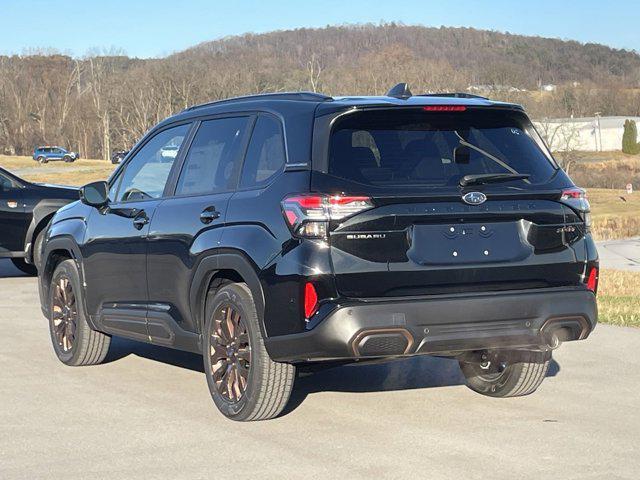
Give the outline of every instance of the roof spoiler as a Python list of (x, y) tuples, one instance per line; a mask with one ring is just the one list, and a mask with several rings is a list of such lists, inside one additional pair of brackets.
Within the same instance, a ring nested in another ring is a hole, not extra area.
[(451, 92), (447, 93), (436, 93), (420, 94), (417, 96), (424, 97), (442, 97), (459, 98), (474, 99), (478, 99), (491, 100), (488, 98), (483, 96), (472, 94), (460, 92)]

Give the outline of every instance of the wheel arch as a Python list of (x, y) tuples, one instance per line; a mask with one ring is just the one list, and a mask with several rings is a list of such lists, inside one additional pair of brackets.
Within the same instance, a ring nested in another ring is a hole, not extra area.
[(26, 253), (26, 260), (31, 263), (33, 263), (33, 249), (36, 237), (49, 223), (55, 214), (60, 208), (69, 203), (69, 200), (51, 200), (45, 199), (40, 202), (34, 207), (33, 212), (32, 219), (28, 227), (24, 243), (24, 250)]
[(201, 333), (204, 325), (207, 293), (211, 287), (219, 287), (229, 282), (242, 282), (246, 283), (252, 294), (256, 306), (261, 332), (266, 338), (266, 332), (264, 324), (264, 306), (265, 302), (263, 289), (258, 276), (258, 269), (254, 262), (243, 252), (226, 250), (222, 252), (213, 254), (201, 260), (194, 274), (190, 290), (190, 308), (194, 323)]
[[(68, 235), (53, 238), (46, 242), (43, 254), (42, 261), (43, 266), (38, 276), (39, 293), (42, 310), (46, 317), (48, 314), (47, 309), (49, 294), (50, 283), (57, 265), (63, 261), (70, 259), (76, 263), (80, 280), (81, 287), (84, 288), (84, 278), (81, 260), (81, 253), (79, 248), (72, 236)], [(86, 313), (85, 294), (81, 295), (83, 306)], [(88, 322), (94, 329), (94, 326), (89, 316), (86, 316)]]

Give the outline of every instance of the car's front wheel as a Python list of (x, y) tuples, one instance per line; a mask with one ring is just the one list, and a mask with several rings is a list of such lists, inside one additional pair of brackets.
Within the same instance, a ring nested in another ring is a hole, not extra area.
[(78, 269), (73, 260), (64, 260), (56, 267), (51, 282), (49, 290), (49, 320), (50, 334), (54, 350), (60, 361), (70, 366), (91, 365), (102, 363), (108, 352), (111, 337), (92, 329), (87, 322), (82, 301), (82, 293)]
[(460, 361), (460, 367), (466, 379), (468, 388), (484, 395), (495, 397), (511, 397), (528, 395), (534, 392), (540, 385), (546, 376), (551, 359), (551, 352), (543, 352), (528, 351), (524, 352), (501, 352), (497, 354), (488, 353), (482, 355), (480, 361)]
[(65, 156), (63, 159), (65, 163), (71, 163), (75, 161), (75, 159), (73, 157), (69, 156)]
[(289, 364), (274, 362), (269, 356), (266, 350), (260, 328), (255, 304), (250, 290), (245, 283), (233, 283), (209, 292), (207, 300), (203, 347), (204, 366), (209, 389), (216, 406), (228, 418), (238, 421), (265, 420), (278, 416), (287, 404), (293, 385), (295, 374), (295, 367)]
[(47, 226), (44, 227), (37, 235), (33, 244), (32, 252), (33, 264), (38, 271), (40, 270), (41, 266), (42, 249), (46, 232)]

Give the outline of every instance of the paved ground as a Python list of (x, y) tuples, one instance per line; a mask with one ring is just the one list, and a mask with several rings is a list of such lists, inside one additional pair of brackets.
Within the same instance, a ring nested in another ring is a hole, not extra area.
[(630, 239), (605, 241), (597, 243), (601, 266), (609, 268), (640, 272), (640, 237)]
[(178, 478), (326, 479), (418, 478), (441, 479), (637, 479), (640, 466), (640, 330), (600, 325), (589, 340), (563, 346), (557, 353), (549, 376), (535, 395), (518, 399), (488, 399), (464, 388), (456, 363), (446, 360), (419, 358), (383, 366), (343, 367), (299, 378), (289, 412), (278, 420), (240, 425), (223, 419), (212, 406), (199, 357), (117, 339), (106, 364), (93, 367), (68, 368), (56, 360), (50, 347), (47, 327), (38, 307), (35, 279), (23, 277), (0, 260), (0, 479), (81, 478), (133, 479)]

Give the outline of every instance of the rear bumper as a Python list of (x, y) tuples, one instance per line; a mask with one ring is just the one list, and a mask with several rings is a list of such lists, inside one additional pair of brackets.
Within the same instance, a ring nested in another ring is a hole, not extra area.
[(500, 348), (552, 349), (558, 345), (557, 340), (565, 341), (585, 339), (597, 323), (597, 306), (594, 294), (583, 288), (555, 288), (531, 291), (499, 292), (421, 298), (360, 301), (353, 300), (338, 304), (313, 330), (302, 333), (268, 338), (265, 342), (268, 352), (274, 360), (292, 362), (390, 357), (420, 354), (449, 354), (473, 350)]

